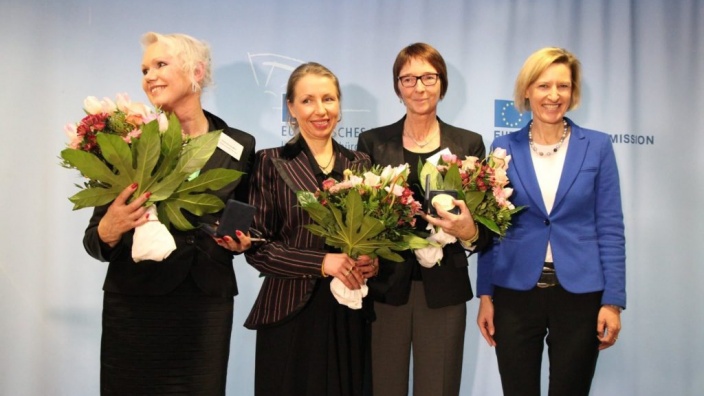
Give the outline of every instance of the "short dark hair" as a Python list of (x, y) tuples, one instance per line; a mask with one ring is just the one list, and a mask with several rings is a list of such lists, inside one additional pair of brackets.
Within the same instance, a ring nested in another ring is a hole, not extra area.
[(442, 84), (440, 94), (440, 99), (444, 98), (448, 87), (447, 66), (442, 56), (435, 48), (428, 44), (424, 43), (414, 43), (402, 49), (397, 56), (393, 66), (393, 77), (394, 89), (398, 97), (402, 95), (398, 86), (398, 80), (401, 69), (412, 59), (416, 59), (424, 61), (428, 63), (436, 69)]

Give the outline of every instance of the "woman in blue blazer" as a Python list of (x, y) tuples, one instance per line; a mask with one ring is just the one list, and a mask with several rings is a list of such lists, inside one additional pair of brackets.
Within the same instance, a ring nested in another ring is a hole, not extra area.
[(544, 341), (548, 344), (550, 360), (550, 395), (588, 395), (599, 351), (615, 344), (620, 330), (620, 312), (626, 305), (625, 280), (625, 238), (617, 164), (609, 135), (580, 127), (564, 115), (580, 103), (581, 67), (576, 57), (564, 49), (542, 48), (527, 59), (516, 80), (515, 103), (519, 111), (531, 110), (534, 118), (529, 125), (515, 133), (499, 137), (493, 143), (494, 148), (504, 148), (512, 159), (508, 174), (513, 189), (512, 204), (526, 207), (515, 216), (505, 236), (479, 255), (477, 294), (481, 297), (477, 321), (480, 331), (489, 344), (495, 347), (505, 395), (540, 395), (540, 369)]

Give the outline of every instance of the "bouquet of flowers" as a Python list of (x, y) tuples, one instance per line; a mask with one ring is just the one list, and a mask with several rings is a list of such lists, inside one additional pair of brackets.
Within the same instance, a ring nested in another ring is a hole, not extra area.
[[(423, 186), (426, 190), (447, 190), (456, 191), (458, 199), (464, 200), (475, 221), (484, 225), (500, 237), (504, 236), (511, 223), (511, 216), (524, 207), (516, 207), (508, 200), (513, 191), (509, 186), (507, 171), (511, 156), (507, 154), (505, 149), (497, 148), (484, 160), (468, 155), (463, 161), (455, 155), (445, 150), (430, 158), (423, 164), (419, 164), (419, 173), (421, 181), (427, 180), (427, 185)], [(442, 257), (441, 247), (429, 246), (415, 253), (423, 265), (431, 266), (440, 261)], [(431, 235), (428, 239), (443, 246), (447, 243), (454, 243), (456, 239), (429, 225)], [(432, 205), (432, 201), (427, 204)]]
[[(353, 258), (364, 255), (400, 262), (404, 259), (396, 252), (425, 246), (428, 242), (414, 233), (415, 215), (421, 211), (421, 204), (415, 200), (406, 182), (409, 170), (408, 164), (395, 167), (388, 166), (384, 168), (376, 166), (365, 172), (357, 172), (347, 169), (344, 173), (344, 180), (340, 182), (333, 179), (326, 180), (323, 184), (323, 189), (315, 192), (301, 191), (297, 192), (298, 201), (301, 207), (308, 212), (314, 223), (305, 226), (311, 233), (325, 238), (326, 244), (339, 249)], [(330, 285), (338, 300), (355, 300), (350, 306), (361, 306), (361, 299), (366, 293), (366, 286), (361, 290), (362, 295), (350, 297), (350, 291), (335, 278)]]
[(177, 118), (151, 109), (142, 103), (131, 102), (125, 94), (117, 96), (116, 102), (106, 98), (101, 101), (94, 97), (88, 97), (84, 102), (84, 110), (87, 114), (79, 123), (66, 125), (65, 131), (70, 140), (68, 147), (61, 152), (62, 166), (78, 170), (88, 181), (76, 186), (82, 190), (68, 199), (75, 204), (73, 210), (107, 204), (115, 199), (127, 186), (137, 183), (138, 187), (132, 197), (136, 197), (148, 191), (152, 193), (147, 203), (150, 222), (135, 229), (133, 256), (136, 262), (144, 259), (163, 260), (176, 246), (167, 228), (170, 224), (181, 231), (194, 228), (180, 210), (184, 209), (196, 215), (217, 212), (225, 206), (217, 196), (204, 191), (219, 189), (241, 177), (241, 172), (228, 169), (213, 169), (200, 174), (200, 170), (216, 149), (220, 132), (208, 133), (192, 139), (184, 138)]

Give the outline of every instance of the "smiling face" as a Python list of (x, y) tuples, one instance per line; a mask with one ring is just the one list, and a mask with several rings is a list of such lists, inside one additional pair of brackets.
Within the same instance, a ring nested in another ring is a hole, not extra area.
[(560, 63), (554, 63), (547, 68), (526, 90), (525, 97), (529, 101), (534, 121), (539, 123), (552, 124), (562, 123), (564, 115), (570, 107), (572, 96), (572, 77), (570, 69), (566, 64)]
[[(437, 82), (431, 86), (425, 86), (421, 80), (417, 81), (415, 87), (404, 87), (399, 80), (396, 82), (402, 100), (407, 108), (408, 115), (431, 115), (435, 113), (437, 109), (437, 105), (439, 101), (442, 87), (442, 80), (437, 78)], [(401, 69), (399, 73), (399, 77), (410, 76), (421, 76), (429, 74), (437, 74), (438, 72), (431, 64), (423, 60), (416, 58), (411, 58)]]
[(306, 141), (317, 140), (326, 140), (330, 138), (340, 116), (340, 96), (335, 83), (330, 77), (313, 74), (307, 74), (297, 81), (293, 89), (292, 99), (287, 102), (290, 115), (296, 120), (301, 134)]
[(158, 41), (147, 46), (144, 51), (142, 63), (142, 71), (143, 75), (142, 84), (143, 89), (152, 104), (157, 107), (169, 112), (173, 111), (182, 103), (186, 102), (187, 98), (191, 97), (195, 94), (191, 80), (183, 68), (179, 59), (172, 54), (167, 45)]

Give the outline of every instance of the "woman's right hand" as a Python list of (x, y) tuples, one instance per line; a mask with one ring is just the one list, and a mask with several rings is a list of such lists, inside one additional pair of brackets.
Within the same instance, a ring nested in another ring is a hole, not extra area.
[(346, 254), (342, 253), (333, 254), (332, 252), (325, 255), (323, 262), (323, 270), (325, 274), (333, 276), (343, 282), (348, 289), (353, 290), (359, 290), (364, 283), (363, 276), (360, 271), (356, 266), (356, 262)]
[(477, 324), (482, 335), (491, 347), (496, 347), (496, 342), (494, 339), (495, 330), (494, 325), (494, 308), (491, 296), (484, 295), (480, 297), (480, 305), (477, 317)]
[(138, 187), (137, 183), (133, 183), (122, 191), (116, 198), (109, 207), (107, 211), (98, 224), (98, 235), (102, 241), (113, 248), (120, 240), (123, 234), (147, 222), (146, 209), (145, 204), (152, 193), (147, 192), (136, 198), (132, 202), (127, 203), (130, 197)]

